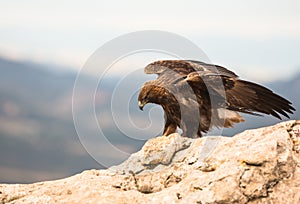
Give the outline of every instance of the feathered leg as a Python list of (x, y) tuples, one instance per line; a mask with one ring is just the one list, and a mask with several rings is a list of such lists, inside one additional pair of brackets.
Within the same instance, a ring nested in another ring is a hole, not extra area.
[(165, 136), (167, 136), (171, 134), (176, 132), (177, 126), (174, 122), (173, 124), (166, 115), (165, 113), (165, 124), (163, 134)]

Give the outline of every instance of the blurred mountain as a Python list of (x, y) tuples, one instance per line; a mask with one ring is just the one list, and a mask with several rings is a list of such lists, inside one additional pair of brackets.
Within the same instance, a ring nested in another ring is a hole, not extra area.
[[(49, 179), (59, 178), (76, 173), (84, 169), (97, 168), (102, 168), (85, 150), (80, 142), (74, 127), (72, 115), (72, 94), (76, 73), (66, 72), (61, 73), (57, 71), (51, 72), (48, 68), (37, 64), (16, 62), (0, 59), (0, 156), (0, 182), (28, 182)], [(86, 86), (82, 87), (82, 97), (92, 90), (90, 86), (90, 81), (96, 79), (86, 76)], [(109, 85), (106, 87), (109, 92)]]
[[(98, 168), (104, 168), (89, 155), (82, 145), (74, 126), (72, 114), (72, 95), (77, 72), (56, 69), (32, 63), (11, 61), (0, 58), (0, 160), (0, 183), (6, 182), (11, 183), (15, 182), (22, 183), (61, 178), (77, 173), (85, 169)], [(133, 139), (128, 137), (120, 130), (120, 126), (113, 123), (114, 119), (111, 115), (111, 101), (114, 89), (118, 82), (119, 78), (110, 78), (103, 81), (101, 90), (97, 90), (95, 94), (95, 101), (96, 115), (102, 125), (102, 131), (108, 141), (121, 150), (129, 154), (136, 151), (144, 144), (144, 140)], [(99, 150), (101, 159), (109, 161), (118, 161), (120, 155), (111, 153), (104, 145), (104, 140), (96, 143), (97, 137), (97, 127), (91, 126), (92, 122), (86, 109), (89, 103), (88, 96), (94, 93), (94, 85), (98, 79), (92, 76), (87, 75), (83, 76), (83, 84), (78, 91), (80, 96), (80, 107), (79, 116), (83, 122), (82, 126), (86, 128), (85, 136), (96, 137), (89, 142), (94, 144), (95, 151)], [(281, 82), (274, 82), (266, 85), (273, 90), (293, 102), (297, 112), (290, 118), (295, 119), (300, 118), (300, 96), (299, 92), (300, 82), (300, 74), (289, 81)], [(231, 135), (249, 128), (255, 128), (275, 124), (279, 120), (269, 117), (260, 117), (246, 116), (246, 122), (235, 127), (223, 131), (224, 135)], [(136, 102), (137, 92), (129, 102), (129, 111), (133, 118), (141, 123), (149, 123), (146, 113), (138, 110)], [(117, 117), (122, 125), (127, 122), (127, 111), (123, 108), (117, 110)], [(154, 115), (154, 126), (162, 127), (162, 115)], [(127, 91), (121, 91), (119, 95), (120, 99), (128, 97)], [(137, 87), (137, 81), (131, 79), (126, 84)], [(138, 78), (140, 83), (146, 80), (139, 74)], [(143, 134), (150, 136), (156, 136), (149, 132)]]
[[(0, 59), (0, 147), (0, 182), (13, 182), (17, 181), (24, 182), (35, 181), (43, 179), (50, 179), (62, 177), (67, 174), (72, 174), (76, 172), (84, 165), (88, 167), (95, 167), (95, 162), (86, 154), (84, 150), (80, 145), (72, 122), (71, 105), (71, 98), (74, 80), (76, 76), (74, 73), (69, 73), (59, 74), (37, 64), (16, 62)], [(76, 157), (68, 150), (71, 144), (77, 148), (77, 153)]]

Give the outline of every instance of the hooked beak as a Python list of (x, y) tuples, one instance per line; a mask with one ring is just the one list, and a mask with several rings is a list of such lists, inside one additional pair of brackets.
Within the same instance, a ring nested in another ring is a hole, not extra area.
[(143, 108), (145, 104), (140, 101), (138, 101), (139, 109), (143, 111)]

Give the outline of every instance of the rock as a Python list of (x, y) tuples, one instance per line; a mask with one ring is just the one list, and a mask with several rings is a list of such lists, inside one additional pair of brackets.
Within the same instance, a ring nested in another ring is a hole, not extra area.
[(29, 184), (0, 184), (0, 202), (5, 203), (203, 203), (300, 203), (300, 155), (299, 151), (300, 129), (300, 121), (288, 121), (273, 126), (252, 130), (248, 130), (233, 137), (205, 137), (197, 139), (184, 138), (177, 134), (173, 134), (167, 137), (163, 136), (149, 140), (140, 151), (132, 155), (123, 163), (105, 170), (89, 170), (65, 179)]

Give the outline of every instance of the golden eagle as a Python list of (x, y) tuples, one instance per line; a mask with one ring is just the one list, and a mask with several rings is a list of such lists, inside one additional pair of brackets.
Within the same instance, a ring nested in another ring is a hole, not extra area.
[(221, 66), (190, 60), (162, 60), (151, 63), (144, 68), (145, 74), (157, 74), (158, 76), (156, 80), (146, 82), (143, 86), (138, 97), (139, 108), (142, 110), (147, 103), (152, 103), (161, 105), (164, 111), (165, 117), (165, 123), (163, 135), (168, 135), (177, 131), (177, 127), (182, 128), (182, 136), (191, 137), (193, 138), (202, 136), (202, 132), (206, 133), (211, 127), (233, 127), (234, 123), (244, 122), (244, 119), (237, 112), (258, 115), (261, 113), (271, 115), (277, 118), (281, 119), (280, 114), (288, 118), (288, 113), (293, 113), (294, 109), (289, 101), (260, 85), (247, 81), (239, 79), (235, 73)]

